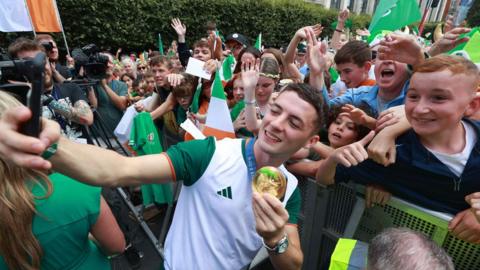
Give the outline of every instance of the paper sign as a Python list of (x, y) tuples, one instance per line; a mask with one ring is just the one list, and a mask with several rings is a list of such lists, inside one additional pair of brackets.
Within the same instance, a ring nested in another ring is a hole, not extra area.
[(205, 70), (204, 69), (205, 62), (191, 57), (190, 56), (186, 70), (186, 73), (202, 78), (209, 80), (211, 79), (212, 74)]
[(180, 124), (180, 127), (184, 129), (187, 132), (191, 134), (194, 139), (205, 139), (206, 137), (195, 125), (191, 120), (187, 118), (184, 122)]

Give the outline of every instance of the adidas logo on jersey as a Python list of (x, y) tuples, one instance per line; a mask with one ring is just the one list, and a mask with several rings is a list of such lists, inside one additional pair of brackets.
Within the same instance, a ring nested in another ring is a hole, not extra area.
[(228, 198), (228, 199), (232, 199), (232, 193), (230, 185), (229, 187), (223, 189), (218, 191), (217, 192), (218, 195)]

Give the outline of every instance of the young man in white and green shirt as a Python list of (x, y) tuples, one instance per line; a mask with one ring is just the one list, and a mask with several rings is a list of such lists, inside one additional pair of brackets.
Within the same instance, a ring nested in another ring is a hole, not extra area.
[[(114, 152), (87, 145), (78, 145), (60, 137), (58, 127), (54, 122), (44, 121), (40, 139), (23, 136), (17, 132), (18, 128), (28, 117), (28, 108), (18, 108), (6, 112), (0, 122), (0, 155), (21, 166), (39, 169), (53, 169), (80, 181), (94, 185), (111, 186), (120, 186), (150, 183), (164, 183), (175, 179), (184, 180), (184, 187), (179, 199), (172, 226), (167, 236), (164, 265), (166, 269), (244, 269), (264, 243), (269, 251), (270, 260), (276, 269), (300, 269), (303, 261), (296, 220), (299, 209), (299, 195), (296, 189), (296, 179), (282, 168), (282, 164), (301, 147), (309, 147), (317, 142), (319, 138), (317, 134), (320, 128), (323, 102), (319, 93), (307, 85), (292, 84), (286, 87), (271, 105), (262, 121), (257, 140), (246, 143), (240, 139), (216, 141), (212, 138), (179, 144), (163, 154), (134, 157), (124, 157)], [(266, 166), (280, 167), (289, 179), (285, 203), (269, 194), (251, 193), (251, 179), (256, 169)], [(58, 150), (48, 161), (34, 154), (41, 153), (51, 142), (58, 142)], [(245, 104), (254, 104), (254, 101), (248, 100)]]

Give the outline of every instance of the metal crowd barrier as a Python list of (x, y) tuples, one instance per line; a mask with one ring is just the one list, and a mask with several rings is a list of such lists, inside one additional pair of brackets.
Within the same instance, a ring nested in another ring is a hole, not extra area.
[(326, 187), (316, 184), (313, 179), (302, 179), (303, 183), (304, 209), (301, 233), (302, 247), (304, 254), (304, 264), (303, 269), (328, 269), (331, 255), (337, 242), (340, 237), (352, 238), (366, 242), (370, 241), (373, 237), (384, 229), (390, 227), (406, 227), (424, 233), (446, 250), (453, 260), (456, 269), (465, 270), (480, 269), (480, 245), (468, 243), (453, 236), (448, 233), (448, 223), (453, 216), (443, 213), (432, 211), (410, 203), (396, 197), (392, 197), (386, 206), (376, 206), (369, 209), (364, 208), (364, 186), (349, 184), (342, 184)]

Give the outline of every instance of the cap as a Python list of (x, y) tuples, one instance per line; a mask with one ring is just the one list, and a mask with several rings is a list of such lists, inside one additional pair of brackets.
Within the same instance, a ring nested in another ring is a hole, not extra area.
[(305, 54), (306, 53), (306, 49), (307, 45), (306, 42), (300, 42), (299, 44), (298, 42), (297, 49), (297, 53), (301, 54)]
[(233, 34), (228, 35), (225, 40), (225, 43), (228, 43), (230, 41), (235, 41), (245, 46), (248, 46), (249, 44), (249, 43), (246, 37), (241, 34), (237, 33), (233, 33)]

